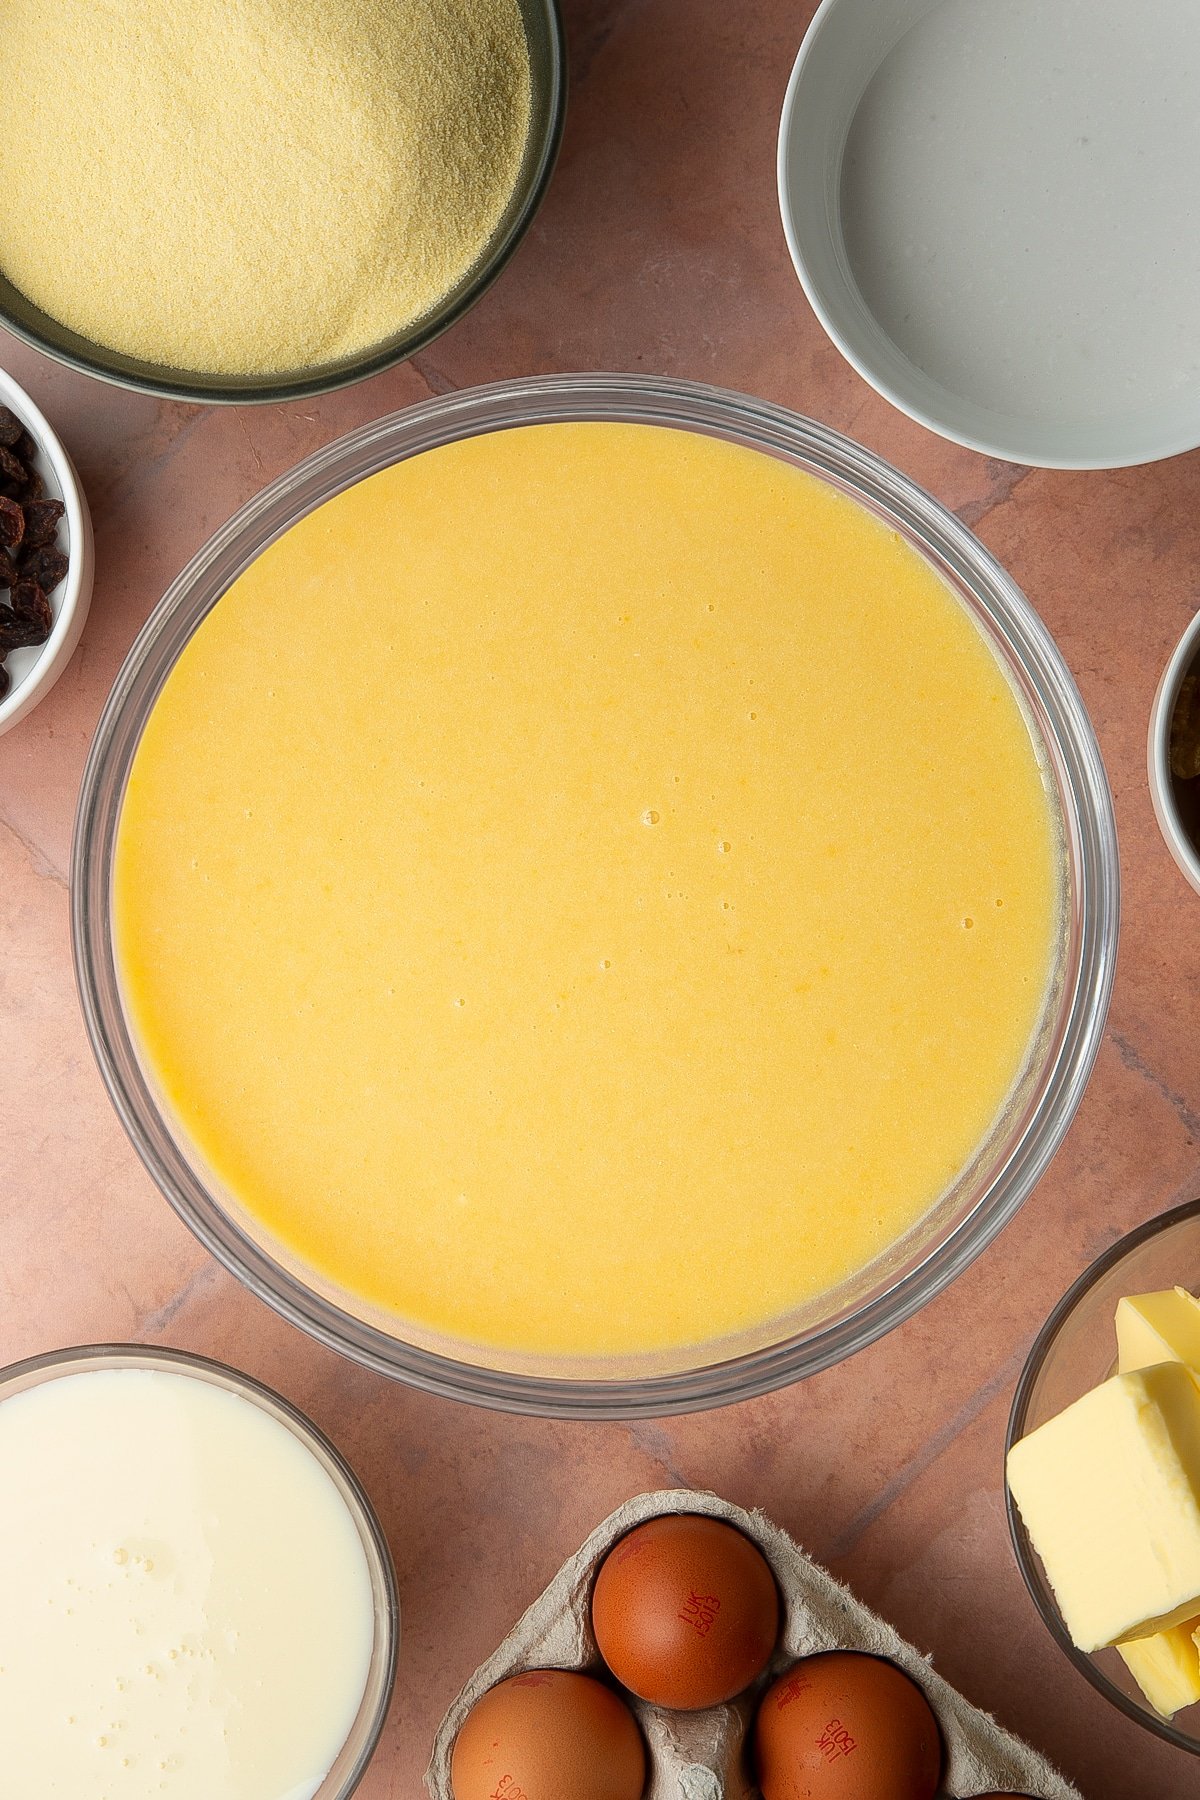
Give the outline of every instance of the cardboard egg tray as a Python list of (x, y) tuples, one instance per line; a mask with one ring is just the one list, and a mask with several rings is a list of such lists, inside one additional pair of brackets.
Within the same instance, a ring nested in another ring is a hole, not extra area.
[(772, 1678), (802, 1656), (838, 1648), (872, 1652), (895, 1661), (921, 1686), (940, 1723), (946, 1754), (941, 1795), (957, 1800), (1001, 1790), (1045, 1800), (1081, 1800), (1081, 1796), (1045, 1760), (953, 1690), (917, 1651), (809, 1558), (782, 1531), (759, 1514), (749, 1514), (714, 1495), (683, 1490), (645, 1494), (623, 1504), (597, 1528), (528, 1609), (499, 1648), (470, 1678), (439, 1726), (425, 1783), (432, 1800), (453, 1800), (449, 1776), (452, 1746), (464, 1718), (481, 1695), (504, 1678), (530, 1669), (554, 1667), (604, 1674), (590, 1622), (590, 1592), (601, 1561), (623, 1535), (648, 1518), (669, 1513), (696, 1512), (731, 1522), (757, 1544), (773, 1570), (783, 1601), (782, 1637), (769, 1669), (747, 1693), (725, 1706), (694, 1713), (668, 1712), (625, 1695), (640, 1723), (649, 1753), (650, 1776), (644, 1800), (762, 1800), (751, 1776), (747, 1742), (759, 1696)]

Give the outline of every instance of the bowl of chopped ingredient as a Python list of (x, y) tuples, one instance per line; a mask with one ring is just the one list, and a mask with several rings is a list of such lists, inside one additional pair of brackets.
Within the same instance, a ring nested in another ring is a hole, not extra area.
[(1151, 798), (1162, 833), (1173, 858), (1189, 884), (1200, 893), (1200, 611), (1182, 635), (1166, 667), (1153, 704), (1148, 735), (1148, 775)]
[(24, 390), (0, 368), (0, 735), (26, 716), (63, 673), (79, 641), (90, 605), (94, 556), (90, 516), (77, 473), (61, 441)]
[(565, 104), (565, 54), (557, 0), (427, 0), (417, 8), (384, 0), (251, 0), (236, 9), (214, 0), (174, 9), (146, 0), (98, 10), (87, 0), (21, 7), (5, 31), (6, 100), (25, 128), (0, 147), (0, 320), (25, 340), (66, 364), (121, 385), (200, 403), (289, 400), (335, 389), (388, 368), (421, 349), (472, 306), (506, 263), (539, 207), (558, 151)]

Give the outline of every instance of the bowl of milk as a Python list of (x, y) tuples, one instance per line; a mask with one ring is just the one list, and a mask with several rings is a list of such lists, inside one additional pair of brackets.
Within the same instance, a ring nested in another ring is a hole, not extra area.
[(357, 1786), (380, 1734), (393, 1683), (399, 1619), (392, 1562), (370, 1502), (334, 1447), (286, 1401), (232, 1369), (181, 1352), (100, 1345), (51, 1353), (0, 1372), (0, 1592), (0, 1736), (13, 1792), (108, 1796), (118, 1800), (344, 1800)]
[(1190, 0), (1150, 0), (1133, 10), (1118, 0), (1049, 0), (823, 0), (800, 50), (783, 107), (778, 153), (779, 199), (789, 249), (808, 298), (828, 335), (859, 373), (893, 404), (941, 435), (992, 456), (1043, 467), (1090, 468), (1135, 465), (1189, 450), (1200, 443), (1200, 186), (1200, 113), (1193, 102), (1200, 71), (1200, 18)]

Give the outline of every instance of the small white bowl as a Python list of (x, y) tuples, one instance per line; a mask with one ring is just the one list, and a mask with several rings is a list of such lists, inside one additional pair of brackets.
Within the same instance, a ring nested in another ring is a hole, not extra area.
[(817, 318), (841, 354), (877, 392), (928, 429), (989, 456), (1043, 468), (1110, 468), (1151, 462), (1200, 445), (1200, 331), (1193, 327), (1192, 245), (1200, 245), (1194, 166), (1200, 132), (1185, 75), (1200, 42), (1195, 21), (1160, 2), (1134, 10), (1106, 0), (1086, 28), (1070, 0), (1042, 0), (1025, 12), (1007, 0), (821, 0), (796, 59), (782, 110), (776, 167), (782, 223), (796, 272)]
[(1185, 677), (1194, 668), (1200, 671), (1200, 615), (1199, 611), (1182, 636), (1162, 676), (1151, 711), (1148, 739), (1148, 775), (1151, 798), (1160, 829), (1175, 861), (1190, 885), (1200, 894), (1200, 849), (1185, 828), (1178, 809), (1170, 766), (1170, 730), (1180, 688)]
[(56, 540), (69, 558), (66, 576), (49, 598), (55, 620), (49, 637), (43, 645), (11, 652), (5, 663), (13, 684), (0, 706), (0, 736), (14, 726), (36, 706), (62, 674), (77, 647), (90, 606), (94, 574), (94, 548), (91, 518), (79, 477), (63, 444), (27, 393), (0, 368), (0, 403), (16, 415), (35, 441), (38, 452), (34, 465), (44, 481), (47, 497), (61, 499), (66, 509)]

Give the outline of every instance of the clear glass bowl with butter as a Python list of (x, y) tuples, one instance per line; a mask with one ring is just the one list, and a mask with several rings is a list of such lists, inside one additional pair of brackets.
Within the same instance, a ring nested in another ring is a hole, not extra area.
[[(114, 1104), (141, 1157), (167, 1198), (214, 1255), (285, 1316), (324, 1342), (382, 1372), (433, 1392), (503, 1409), (571, 1417), (650, 1416), (727, 1404), (783, 1385), (840, 1361), (903, 1321), (952, 1280), (999, 1233), (1045, 1169), (1075, 1112), (1098, 1048), (1113, 977), (1118, 925), (1118, 862), (1111, 800), (1097, 745), (1077, 690), (1049, 634), (1018, 588), (963, 525), (924, 492), (874, 455), (828, 429), (765, 402), (693, 384), (638, 377), (591, 375), (538, 378), (456, 393), (367, 426), (314, 455), (255, 498), (213, 537), (169, 590), (129, 655), (101, 720), (82, 786), (73, 857), (72, 914), (77, 976), (87, 1027)], [(148, 717), (180, 654), (209, 611), (262, 550), (328, 499), (376, 472), (433, 448), (512, 427), (570, 421), (641, 423), (703, 434), (783, 460), (853, 499), (911, 545), (946, 583), (978, 626), (1020, 699), (1039, 754), (1063, 855), (1060, 934), (1038, 1031), (1009, 1101), (975, 1153), (918, 1224), (863, 1269), (799, 1311), (727, 1337), (669, 1352), (582, 1360), (484, 1349), (472, 1343), (432, 1339), (323, 1281), (253, 1223), (199, 1162), (164, 1106), (138, 1052), (124, 1009), (113, 932), (113, 850), (130, 767)]]
[[(1116, 1370), (1114, 1319), (1119, 1302), (1126, 1296), (1157, 1293), (1179, 1286), (1200, 1294), (1200, 1199), (1184, 1204), (1142, 1225), (1115, 1243), (1074, 1283), (1053, 1311), (1032, 1347), (1015, 1393), (1005, 1451), (1108, 1379)], [(1006, 1489), (1008, 1519), (1018, 1565), (1041, 1619), (1062, 1651), (1093, 1687), (1122, 1712), (1174, 1746), (1200, 1755), (1200, 1703), (1164, 1719), (1148, 1702), (1115, 1649), (1086, 1654), (1073, 1644), (1011, 1492)]]

